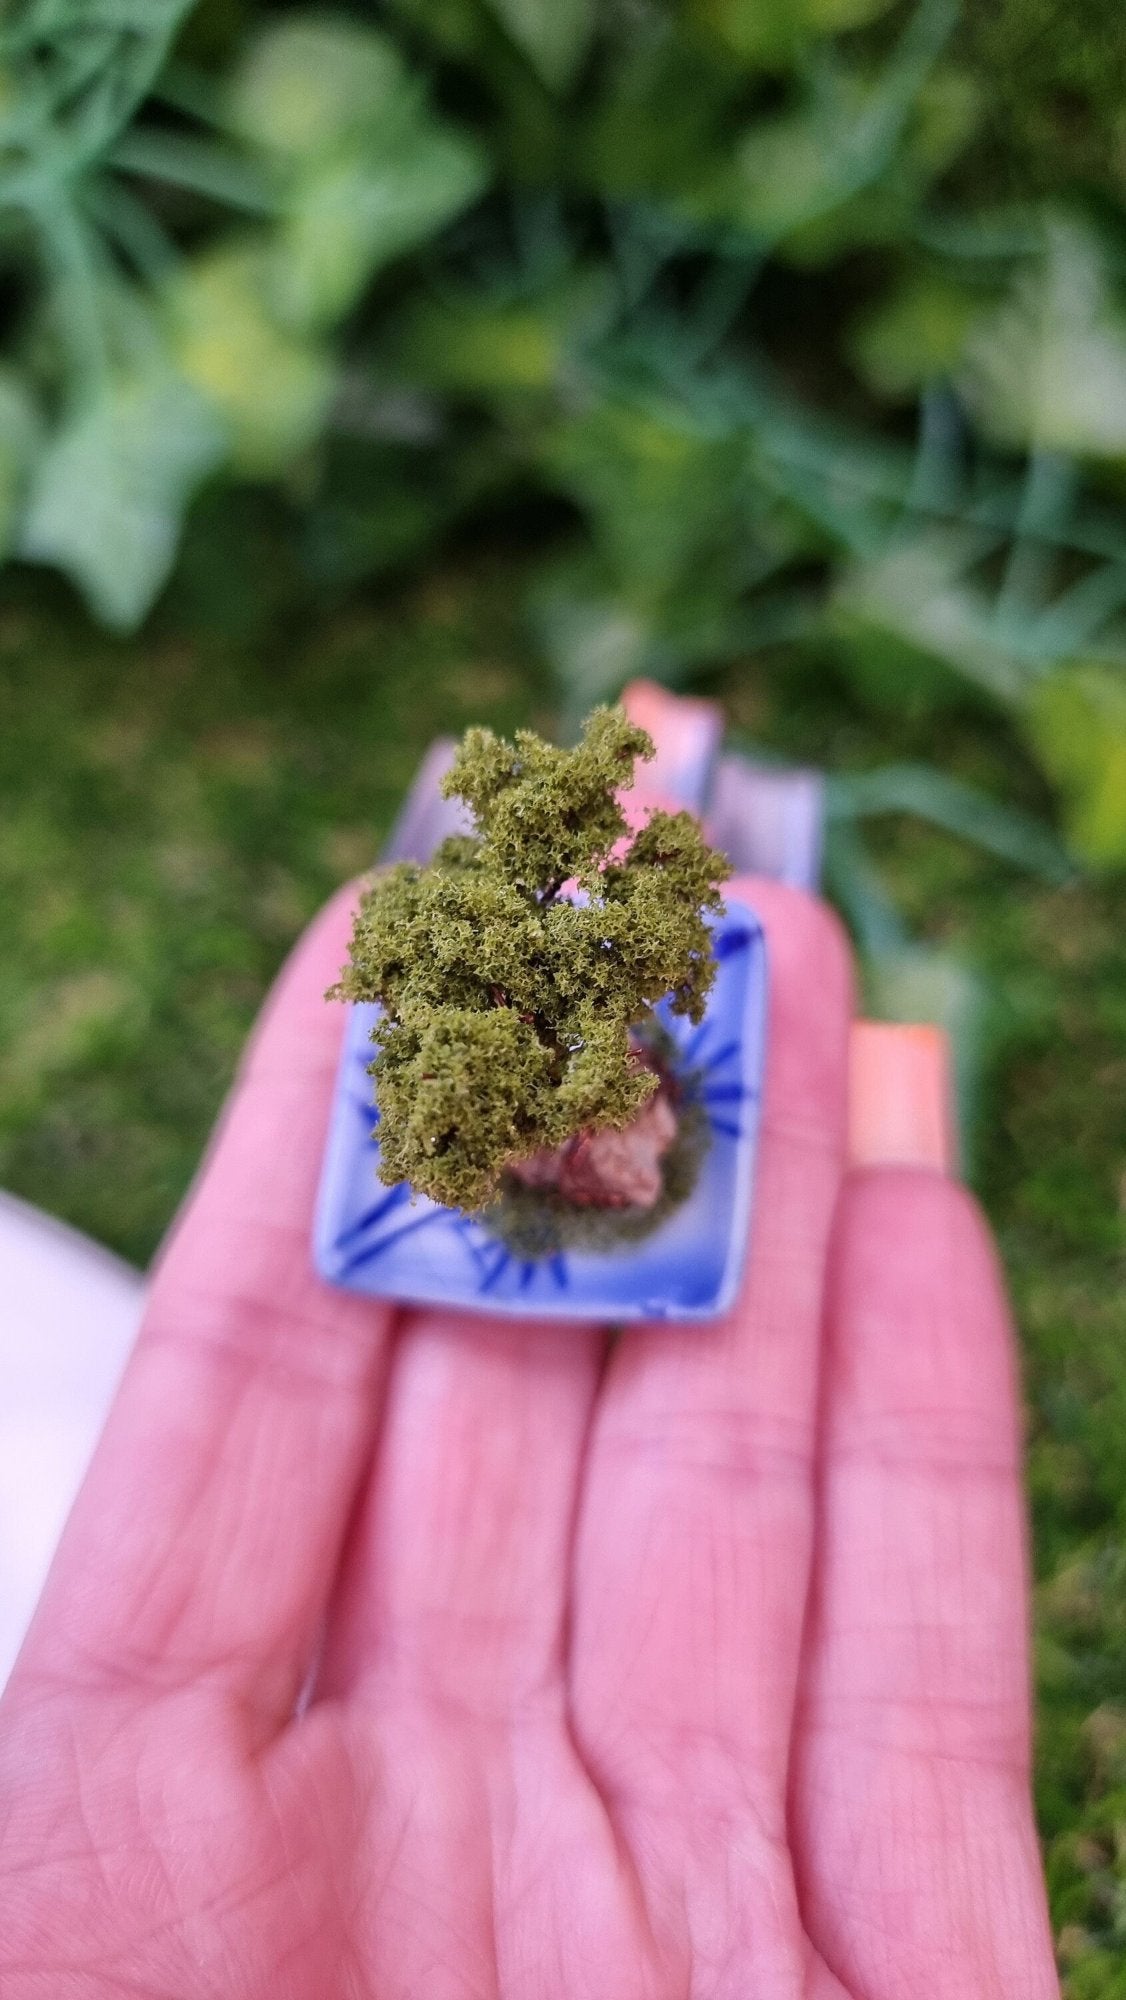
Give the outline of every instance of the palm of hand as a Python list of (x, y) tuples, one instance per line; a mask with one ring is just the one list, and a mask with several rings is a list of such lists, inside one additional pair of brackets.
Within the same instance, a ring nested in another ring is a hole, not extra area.
[(963, 1195), (933, 1175), (890, 1171), (841, 1182), (848, 966), (828, 919), (797, 897), (756, 884), (773, 954), (772, 1038), (753, 1258), (741, 1306), (721, 1328), (630, 1333), (611, 1352), (593, 1330), (409, 1321), (319, 1287), (306, 1273), (307, 1215), (337, 1026), (318, 999), (342, 952), (344, 904), (324, 917), (285, 975), (195, 1198), (164, 1260), (142, 1338), (0, 1715), (0, 1988), (5, 2000), (414, 2000), (917, 2000), (1041, 2000), (1055, 1991), (1028, 1803), (1022, 1559), (1013, 1402), (1004, 1311), (984, 1234)]

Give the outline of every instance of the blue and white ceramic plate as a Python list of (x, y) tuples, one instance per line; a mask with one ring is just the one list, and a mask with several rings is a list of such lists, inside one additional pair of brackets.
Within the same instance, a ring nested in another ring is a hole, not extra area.
[(767, 971), (763, 931), (750, 909), (733, 902), (713, 927), (717, 974), (703, 1023), (696, 1028), (662, 1006), (657, 1013), (675, 1045), (673, 1065), (685, 1095), (701, 1104), (711, 1135), (693, 1192), (649, 1237), (612, 1251), (570, 1250), (532, 1261), (514, 1253), (476, 1218), (416, 1196), (405, 1183), (389, 1188), (378, 1181), (379, 1139), (368, 1068), (376, 1006), (356, 1005), (350, 1009), (327, 1142), (313, 1239), (316, 1268), (328, 1281), (371, 1296), (498, 1315), (608, 1322), (711, 1319), (734, 1304), (746, 1251), (759, 1127), (764, 1055)]

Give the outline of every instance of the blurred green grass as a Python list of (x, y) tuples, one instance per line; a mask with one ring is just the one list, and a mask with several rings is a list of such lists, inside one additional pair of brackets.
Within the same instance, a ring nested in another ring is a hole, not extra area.
[[(93, 631), (62, 588), (12, 572), (0, 591), (0, 1184), (60, 1214), (141, 1264), (150, 1257), (193, 1172), (256, 1009), (291, 941), (333, 886), (370, 861), (428, 740), (473, 720), (552, 727), (555, 697), (520, 624), (519, 557), (488, 547), (466, 548), (428, 576), (320, 616), (288, 599), (284, 546), (218, 526), (226, 569), (192, 563), (145, 634), (129, 643)], [(1011, 1053), (993, 1084), (978, 1177), (1006, 1259), (1020, 1321), (1027, 1393), (1038, 1625), (1038, 1801), (1069, 1993), (1079, 2000), (1121, 2000), (1126, 1993), (1126, 1453), (1126, 1316), (1118, 1267), (1126, 1192), (1126, 946), (1116, 888), (1085, 882), (1045, 891), (943, 835), (895, 819), (881, 825), (880, 858), (919, 937), (970, 954), (1005, 991)], [(775, 750), (848, 768), (925, 749), (934, 714), (869, 712), (853, 684), (817, 661), (789, 666), (740, 660), (712, 679), (734, 725)], [(1038, 780), (1018, 744), (970, 710), (942, 717), (949, 768), (1035, 806)]]

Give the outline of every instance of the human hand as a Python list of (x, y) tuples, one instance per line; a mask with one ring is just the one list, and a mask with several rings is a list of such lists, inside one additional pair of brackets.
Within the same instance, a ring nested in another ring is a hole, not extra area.
[(322, 1286), (309, 1270), (310, 1216), (341, 1022), (320, 997), (344, 956), (351, 896), (338, 898), (302, 942), (276, 988), (202, 1175), (160, 1264), (140, 1339), (0, 1711), (0, 1993), (8, 2000), (724, 2000), (1045, 2000), (1056, 1991), (1029, 1800), (1023, 1527), (1010, 1335), (992, 1251), (969, 1197), (934, 1172), (894, 1168), (844, 1175), (849, 963), (831, 917), (794, 891), (740, 884), (767, 926), (772, 982), (768, 1069), (751, 1254), (740, 1307), (718, 1326), (629, 1330), (611, 1349), (599, 1331), (408, 1314)]

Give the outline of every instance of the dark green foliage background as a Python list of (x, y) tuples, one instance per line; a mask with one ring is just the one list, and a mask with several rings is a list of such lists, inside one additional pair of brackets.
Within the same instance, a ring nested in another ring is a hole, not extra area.
[(1024, 200), (1032, 192), (1053, 196), (1080, 183), (1120, 203), (1126, 190), (1126, 137), (1122, 112), (1126, 101), (1126, 36), (1119, 10), (1103, 0), (989, 0), (969, 0), (963, 34), (965, 56), (990, 85), (989, 131), (963, 169), (966, 192), (992, 192)]
[[(395, 0), (350, 10), (399, 50), (379, 129), (340, 140), (355, 192), (337, 263), (323, 266), (318, 200), (338, 142), (293, 164), (231, 97), (262, 36), (301, 11), (256, 0), (136, 0), (124, 125), (92, 128), (81, 172), (59, 166), (53, 209), (21, 207), (19, 90), (0, 98), (0, 691), (0, 1182), (146, 1262), (191, 1177), (253, 1015), (289, 944), (329, 890), (368, 864), (429, 739), (476, 723), (556, 731), (639, 668), (718, 696), (746, 744), (832, 771), (832, 886), (857, 931), (872, 1008), (942, 1013), (957, 1029), (976, 1173), (1010, 1270), (1025, 1354), (1036, 1585), (1039, 1807), (1068, 2000), (1126, 2000), (1126, 1319), (1121, 1278), (1126, 1185), (1126, 631), (1126, 30), (1111, 0), (924, 0), (923, 7), (803, 0), (601, 0), (598, 44), (518, 49), (500, 0)], [(86, 36), (90, 8), (17, 0), (0, 25), (0, 84), (19, 76), (21, 27)], [(614, 85), (623, 19), (672, 22), (672, 49)], [(395, 238), (347, 231), (374, 184), (395, 191)], [(583, 6), (553, 0), (552, 18), (582, 25)]]

